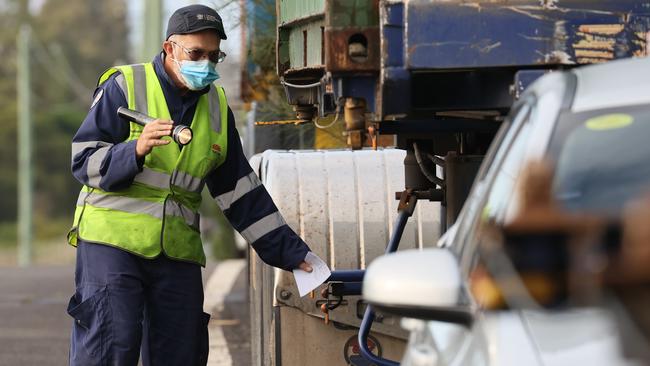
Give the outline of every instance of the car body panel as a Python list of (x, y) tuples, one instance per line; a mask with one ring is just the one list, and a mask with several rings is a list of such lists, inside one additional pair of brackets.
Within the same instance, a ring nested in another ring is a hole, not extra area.
[(647, 89), (650, 84), (650, 62), (646, 59), (625, 59), (604, 64), (581, 68), (574, 70), (578, 78), (577, 90), (572, 108), (572, 112), (581, 112), (591, 110), (650, 103), (650, 94)]
[[(516, 207), (513, 190), (520, 169), (527, 161), (541, 158), (545, 155), (559, 116), (564, 109), (574, 112), (650, 103), (650, 59), (616, 61), (603, 65), (591, 66), (563, 73), (575, 76), (573, 89), (561, 73), (546, 75), (530, 87), (522, 96), (521, 104), (532, 103), (533, 109), (527, 121), (517, 121), (516, 115), (524, 109), (514, 106), (510, 119), (514, 119), (496, 140), (502, 145), (492, 147), (457, 221), (451, 229), (441, 237), (437, 247), (447, 248), (459, 256), (460, 269), (467, 283), (476, 248), (472, 240), (473, 231), (482, 215), (499, 213), (487, 206), (498, 178), (505, 176), (507, 183), (507, 209), (501, 209), (501, 220), (511, 217)], [(427, 326), (410, 334), (412, 338), (402, 364), (408, 366), (422, 366), (427, 364), (414, 361), (413, 349), (432, 347), (438, 350), (435, 354), (436, 365), (637, 365), (636, 360), (624, 359), (617, 324), (610, 310), (596, 308), (576, 308), (553, 312), (541, 310), (479, 311), (471, 330), (458, 325), (427, 321)], [(513, 148), (522, 137), (527, 141), (519, 151), (522, 155), (513, 157)], [(506, 167), (502, 166), (506, 160), (515, 160)], [(525, 137), (521, 135), (522, 128), (527, 129)]]

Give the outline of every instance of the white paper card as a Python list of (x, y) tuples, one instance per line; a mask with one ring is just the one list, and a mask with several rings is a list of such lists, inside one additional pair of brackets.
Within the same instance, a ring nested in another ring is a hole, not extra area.
[(294, 269), (293, 272), (297, 286), (301, 298), (322, 284), (331, 276), (331, 272), (326, 263), (320, 258), (312, 252), (308, 252), (304, 261), (310, 264), (313, 270), (311, 273), (298, 269)]

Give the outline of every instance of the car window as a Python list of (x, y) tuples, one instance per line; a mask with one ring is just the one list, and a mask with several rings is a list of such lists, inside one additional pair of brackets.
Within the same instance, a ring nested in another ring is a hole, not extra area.
[[(489, 148), (478, 172), (468, 196), (455, 223), (451, 229), (450, 227), (442, 238), (439, 244), (446, 246), (459, 257), (462, 249), (461, 240), (456, 240), (456, 234), (462, 235), (466, 230), (468, 220), (464, 217), (473, 217), (475, 213), (475, 209), (483, 194), (485, 186), (485, 176), (489, 167), (495, 160), (498, 151), (498, 147), (512, 139), (513, 134), (510, 128), (512, 125), (512, 120), (508, 118), (502, 123)], [(518, 115), (523, 103), (518, 103), (513, 106), (512, 115)]]
[[(452, 228), (449, 228), (443, 237), (446, 240), (440, 241), (459, 257), (461, 256), (462, 248), (462, 240), (458, 240), (466, 231), (467, 226), (469, 220), (465, 217), (473, 217), (476, 206), (481, 199), (485, 186), (484, 181), (488, 166), (492, 164), (495, 160), (495, 156), (500, 145), (505, 143), (506, 140), (511, 140), (513, 133), (511, 132), (512, 120), (508, 118), (503, 122), (490, 146), (473, 183), (472, 187), (455, 223)], [(523, 103), (518, 103), (513, 108), (513, 115), (517, 115)], [(453, 235), (448, 235), (453, 230)]]
[[(543, 141), (537, 141), (540, 137), (532, 131), (539, 117), (534, 109), (518, 128), (513, 124), (512, 129), (515, 133), (512, 143), (498, 147), (504, 151), (502, 160), (495, 160), (483, 178), (486, 196), (476, 209), (464, 239), (461, 266), (464, 274), (470, 277), (470, 285), (485, 283), (485, 276), (481, 273), (484, 263), (480, 266), (477, 247), (484, 232), (479, 229), (481, 223), (487, 220), (498, 223), (506, 222), (516, 201), (515, 196), (517, 179), (527, 159), (531, 157), (529, 145), (534, 143), (546, 146), (546, 154), (555, 165), (555, 176), (553, 184), (553, 192), (561, 205), (568, 210), (619, 215), (627, 203), (643, 194), (650, 194), (650, 167), (647, 163), (647, 158), (650, 154), (650, 144), (646, 141), (650, 134), (650, 105), (576, 113), (566, 112), (560, 116), (555, 131)], [(562, 296), (548, 296), (545, 303), (542, 296), (534, 298), (541, 304), (555, 306), (562, 303)], [(544, 278), (544, 286), (552, 285), (553, 278)]]
[[(506, 199), (507, 192), (502, 190), (498, 192), (492, 192), (484, 205), (483, 192), (489, 192), (497, 175), (501, 172), (503, 176), (500, 180), (508, 179), (514, 172), (517, 161), (523, 158), (523, 149), (527, 140), (528, 128), (530, 117), (533, 113), (534, 98), (525, 100), (513, 114), (511, 125), (505, 132), (501, 141), (495, 141), (490, 160), (486, 160), (483, 166), (485, 167), (477, 178), (473, 190), (471, 202), (465, 205), (464, 210), (471, 211), (464, 215), (464, 220), (459, 223), (459, 235), (465, 235), (457, 237), (458, 248), (455, 248), (461, 259), (461, 267), (464, 272), (469, 271), (469, 263), (477, 241), (472, 238), (475, 232), (473, 228), (478, 222), (478, 218), (486, 214), (495, 215), (501, 207)], [(521, 133), (527, 134), (525, 139), (518, 138)], [(476, 194), (480, 190), (481, 195)], [(512, 147), (517, 148), (515, 152)]]
[(494, 179), (488, 191), (488, 198), (483, 207), (481, 214), (483, 218), (495, 222), (503, 222), (507, 208), (515, 193), (515, 185), (524, 161), (525, 151), (529, 142), (531, 126), (531, 123), (523, 123), (505, 158), (501, 164), (495, 167)]
[(556, 165), (553, 189), (555, 197), (564, 209), (575, 212), (582, 211), (610, 216), (618, 216), (628, 202), (644, 194), (650, 193), (650, 165), (647, 160), (650, 155), (650, 144), (647, 139), (650, 134), (650, 105), (592, 111), (581, 113), (568, 113), (562, 116), (560, 125), (554, 133), (550, 143), (549, 155)]

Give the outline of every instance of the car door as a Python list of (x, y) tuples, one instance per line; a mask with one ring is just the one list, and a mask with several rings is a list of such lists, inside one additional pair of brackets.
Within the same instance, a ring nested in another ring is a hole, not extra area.
[[(466, 207), (454, 244), (458, 253), (462, 271), (467, 283), (467, 288), (472, 288), (475, 279), (473, 275), (479, 261), (478, 246), (482, 239), (481, 223), (485, 221), (504, 222), (510, 219), (518, 207), (518, 179), (527, 162), (540, 159), (545, 153), (551, 135), (561, 110), (567, 106), (565, 92), (568, 88), (562, 82), (563, 75), (557, 75), (552, 77), (558, 86), (534, 88), (528, 92), (512, 116), (512, 123), (499, 145), (494, 145), (491, 160), (485, 164), (475, 184), (476, 193)], [(519, 310), (487, 311), (479, 310), (476, 324), (472, 330), (475, 347), (483, 347), (483, 350), (468, 350), (469, 353), (487, 354), (484, 364), (493, 365), (529, 365), (542, 364), (542, 358), (533, 336), (530, 333), (530, 325)], [(468, 290), (468, 298), (475, 300), (472, 293)], [(459, 364), (471, 364), (459, 359)]]
[[(483, 316), (471, 329), (458, 325), (432, 321), (411, 321), (405, 324), (411, 329), (411, 337), (403, 363), (405, 365), (426, 365), (426, 355), (436, 354), (436, 365), (485, 365), (492, 364), (494, 356), (491, 351), (486, 337), (482, 336), (484, 329)], [(445, 247), (454, 252), (463, 264), (464, 253), (474, 249), (463, 244), (470, 233), (476, 217), (480, 215), (480, 208), (488, 191), (496, 171), (511, 154), (517, 154), (525, 136), (531, 116), (534, 110), (534, 98), (526, 98), (513, 107), (512, 118), (507, 119), (497, 135), (492, 147), (488, 153), (478, 175), (470, 194), (456, 223), (441, 240), (439, 246)], [(472, 301), (471, 296), (467, 293), (468, 300)], [(466, 278), (468, 271), (463, 271)]]
[[(467, 300), (476, 304), (470, 292), (470, 275), (477, 262), (478, 227), (481, 219), (489, 218), (502, 220), (506, 218), (516, 200), (514, 195), (517, 178), (526, 160), (541, 156), (544, 152), (560, 111), (570, 106), (575, 78), (571, 73), (556, 73), (545, 77), (531, 87), (514, 106), (495, 139), (478, 174), (473, 187), (455, 225), (440, 239), (439, 246), (449, 248), (458, 258), (466, 286)], [(421, 337), (413, 337), (408, 350), (434, 348), (439, 365), (534, 365), (539, 363), (539, 356), (518, 313), (507, 312), (499, 313), (487, 313), (479, 311), (476, 322), (471, 329), (439, 322), (427, 322), (426, 326), (419, 325)]]

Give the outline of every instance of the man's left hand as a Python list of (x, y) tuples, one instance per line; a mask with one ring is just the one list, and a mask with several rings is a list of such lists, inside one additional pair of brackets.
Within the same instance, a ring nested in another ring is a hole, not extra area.
[(305, 261), (301, 262), (298, 268), (306, 272), (311, 273), (313, 270), (310, 264)]

